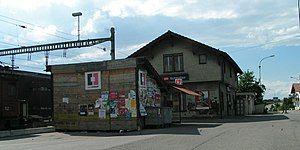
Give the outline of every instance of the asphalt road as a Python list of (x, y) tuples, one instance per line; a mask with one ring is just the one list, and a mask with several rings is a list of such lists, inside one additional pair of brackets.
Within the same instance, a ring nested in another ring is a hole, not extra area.
[(190, 150), (194, 149), (225, 150), (300, 150), (300, 111), (297, 112), (289, 112), (289, 114), (283, 115), (279, 114), (273, 115), (261, 115), (251, 116), (241, 119), (209, 120), (191, 123), (187, 123), (170, 128), (160, 129), (148, 129), (141, 132), (131, 132), (122, 134), (114, 133), (102, 133), (104, 132), (94, 133), (79, 132), (65, 133), (55, 132), (21, 137), (5, 138), (0, 139), (0, 150), (28, 150), (26, 149), (37, 150), (43, 149), (52, 150), (81, 150), (86, 149), (90, 150), (109, 149), (115, 150), (126, 149), (134, 150), (147, 149), (169, 149)]

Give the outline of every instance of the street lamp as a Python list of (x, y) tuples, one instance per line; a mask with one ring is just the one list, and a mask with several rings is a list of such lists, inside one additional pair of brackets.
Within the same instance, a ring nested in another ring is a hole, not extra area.
[(74, 12), (76, 13), (72, 13), (73, 18), (74, 17), (77, 17), (78, 19), (78, 42), (80, 39), (80, 16), (82, 16), (82, 13), (80, 12)]
[(273, 57), (275, 57), (275, 55), (271, 55), (266, 57), (265, 57), (260, 60), (259, 65), (259, 85), (261, 85), (261, 62), (265, 59)]

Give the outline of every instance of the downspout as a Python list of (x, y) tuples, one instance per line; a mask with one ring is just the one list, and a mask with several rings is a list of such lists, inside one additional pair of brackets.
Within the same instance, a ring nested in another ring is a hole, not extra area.
[(222, 115), (223, 115), (222, 111), (223, 112), (222, 104), (223, 102), (222, 98), (223, 99), (222, 95), (221, 94), (221, 89), (220, 85), (221, 87), (220, 83), (221, 84), (219, 81), (219, 88), (218, 86), (219, 90), (219, 102), (220, 100), (219, 106), (220, 110), (219, 108), (220, 112), (220, 119), (224, 118), (223, 117)]
[[(139, 81), (138, 83), (139, 79), (139, 64), (138, 64), (137, 65), (137, 66), (135, 70), (135, 79), (136, 95), (136, 102), (137, 118), (137, 130), (140, 131), (141, 129), (141, 124), (140, 120), (141, 122), (140, 118), (141, 114), (140, 116), (140, 107), (139, 92)], [(137, 60), (137, 64), (138, 62)]]

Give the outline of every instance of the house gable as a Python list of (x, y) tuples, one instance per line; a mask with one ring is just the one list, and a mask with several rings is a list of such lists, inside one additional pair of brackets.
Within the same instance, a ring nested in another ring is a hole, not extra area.
[(173, 46), (177, 44), (176, 40), (183, 41), (189, 44), (190, 44), (191, 48), (190, 50), (192, 50), (194, 54), (201, 54), (201, 52), (199, 52), (199, 49), (206, 50), (210, 52), (210, 53), (214, 53), (215, 55), (223, 57), (226, 60), (233, 66), (237, 73), (243, 73), (239, 66), (236, 63), (227, 53), (219, 50), (212, 47), (199, 42), (189, 38), (173, 32), (171, 31), (167, 31), (167, 32), (155, 39), (146, 45), (135, 52), (129, 56), (128, 57), (128, 58), (144, 56), (149, 57), (154, 57), (152, 56), (146, 55), (145, 56), (146, 52), (152, 51), (154, 47), (159, 45), (160, 43), (164, 41), (169, 43), (172, 47)]

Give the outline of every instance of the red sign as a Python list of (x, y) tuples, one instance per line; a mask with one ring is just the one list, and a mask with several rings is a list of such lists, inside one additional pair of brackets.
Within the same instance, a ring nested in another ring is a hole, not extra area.
[(175, 79), (175, 84), (178, 85), (182, 85), (183, 84), (183, 80), (181, 79)]

